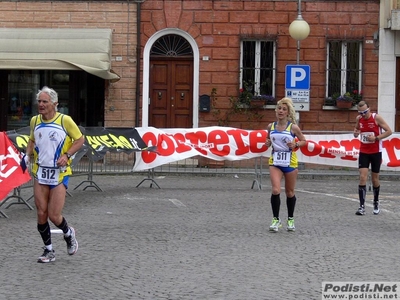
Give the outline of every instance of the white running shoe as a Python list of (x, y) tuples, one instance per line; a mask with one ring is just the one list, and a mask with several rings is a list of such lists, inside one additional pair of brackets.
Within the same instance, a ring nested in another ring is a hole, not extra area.
[(69, 255), (73, 255), (77, 252), (78, 248), (78, 243), (75, 236), (75, 231), (73, 227), (70, 227), (71, 233), (72, 234), (68, 237), (65, 237), (64, 235), (64, 240), (66, 241), (67, 245), (67, 251)]
[(374, 206), (373, 213), (374, 215), (378, 215), (380, 212), (379, 203), (377, 200), (375, 203), (374, 201)]
[(42, 255), (39, 257), (37, 262), (40, 263), (45, 263), (54, 262), (55, 260), (55, 251), (53, 250), (49, 250), (45, 247), (43, 247), (44, 251)]
[(270, 231), (277, 232), (280, 227), (282, 227), (281, 220), (279, 218), (275, 218), (275, 216), (272, 220), (271, 224), (269, 228)]
[(359, 215), (364, 215), (365, 214), (365, 210), (364, 206), (360, 206), (356, 213), (354, 214)]
[(288, 218), (287, 223), (287, 231), (295, 231), (295, 229), (294, 218), (292, 217), (290, 218)]

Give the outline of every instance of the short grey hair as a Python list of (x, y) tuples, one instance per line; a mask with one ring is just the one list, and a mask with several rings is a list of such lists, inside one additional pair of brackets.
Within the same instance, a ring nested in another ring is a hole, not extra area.
[(40, 94), (43, 93), (44, 93), (50, 96), (50, 99), (52, 103), (58, 103), (58, 96), (57, 92), (53, 89), (46, 86), (42, 86), (44, 87), (40, 90), (38, 92), (36, 96), (36, 99), (39, 100)]

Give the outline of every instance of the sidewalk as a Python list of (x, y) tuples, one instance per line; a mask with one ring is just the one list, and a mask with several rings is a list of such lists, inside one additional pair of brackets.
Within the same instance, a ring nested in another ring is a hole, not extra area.
[[(41, 253), (42, 242), (36, 228), (36, 213), (23, 205), (14, 205), (5, 210), (10, 219), (0, 218), (1, 237), (0, 250), (2, 254), (0, 299), (14, 300), (27, 299), (169, 299), (200, 300), (321, 299), (321, 281), (398, 281), (398, 269), (395, 262), (400, 259), (398, 234), (400, 227), (400, 209), (395, 182), (381, 180), (382, 213), (376, 217), (372, 213), (372, 193), (368, 191), (367, 214), (361, 217), (355, 215), (358, 205), (357, 178), (300, 178), (296, 189), (297, 203), (295, 214), (297, 231), (293, 233), (286, 232), (286, 225), (277, 233), (271, 233), (268, 229), (272, 216), (269, 199), (271, 191), (268, 177), (262, 177), (262, 190), (251, 189), (254, 178), (250, 175), (196, 176), (156, 175), (154, 179), (160, 189), (152, 181), (146, 181), (136, 188), (145, 176), (140, 174), (118, 176), (94, 175), (93, 180), (103, 191), (81, 185), (78, 189), (73, 190), (84, 178), (72, 177), (64, 213), (67, 220), (76, 230), (80, 248), (75, 256), (68, 256), (61, 234), (53, 234), (53, 242), (56, 252), (56, 262), (49, 264), (39, 264), (35, 261)], [(285, 196), (282, 192), (281, 216), (284, 221), (287, 216)], [(22, 191), (26, 197), (33, 191), (26, 189)]]

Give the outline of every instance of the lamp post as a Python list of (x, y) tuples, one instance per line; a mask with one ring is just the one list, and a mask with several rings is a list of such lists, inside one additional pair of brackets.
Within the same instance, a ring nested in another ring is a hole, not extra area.
[(290, 36), (295, 40), (297, 41), (297, 64), (299, 64), (300, 56), (300, 41), (303, 40), (309, 36), (310, 30), (309, 24), (302, 18), (301, 11), (301, 0), (298, 0), (298, 15), (296, 19), (290, 24), (289, 29)]

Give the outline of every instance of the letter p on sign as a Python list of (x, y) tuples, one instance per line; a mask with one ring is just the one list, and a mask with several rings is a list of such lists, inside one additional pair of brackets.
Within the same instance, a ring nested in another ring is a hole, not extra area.
[(302, 81), (306, 78), (306, 74), (304, 69), (300, 68), (292, 68), (291, 71), (291, 82), (290, 84), (292, 88), (295, 88), (296, 86), (296, 84), (299, 80), (300, 82)]
[(308, 65), (287, 65), (286, 68), (286, 72), (285, 89), (305, 90), (309, 90), (310, 88), (310, 66)]

